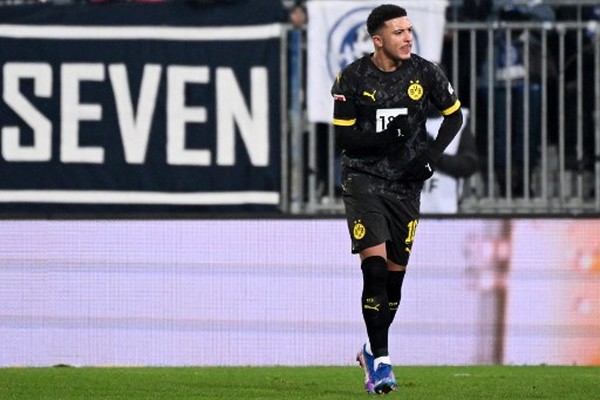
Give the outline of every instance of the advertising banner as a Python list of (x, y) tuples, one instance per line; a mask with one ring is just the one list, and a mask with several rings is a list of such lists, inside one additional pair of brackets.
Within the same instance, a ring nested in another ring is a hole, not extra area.
[(193, 6), (188, 3), (42, 7), (17, 7), (13, 10), (0, 9), (0, 67), (1, 71), (0, 128), (0, 208), (10, 211), (77, 210), (93, 205), (96, 210), (118, 211), (133, 206), (153, 206), (157, 209), (176, 206), (189, 208), (227, 206), (242, 210), (258, 206), (276, 209), (280, 202), (281, 68), (281, 34), (280, 13), (268, 12), (267, 2), (227, 2), (219, 6)]
[[(0, 367), (69, 365), (76, 366), (144, 366), (355, 365), (354, 355), (367, 337), (360, 307), (362, 281), (359, 256), (352, 253), (345, 219), (210, 219), (179, 220), (9, 220), (0, 224), (0, 263), (2, 267), (0, 314)], [(404, 283), (400, 307), (390, 331), (389, 346), (395, 365), (600, 365), (600, 221), (596, 219), (421, 219)]]

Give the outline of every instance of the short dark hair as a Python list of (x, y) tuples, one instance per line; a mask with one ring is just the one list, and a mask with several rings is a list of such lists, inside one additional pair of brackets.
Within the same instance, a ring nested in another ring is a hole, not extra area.
[(372, 10), (367, 19), (367, 30), (370, 36), (373, 36), (385, 23), (387, 21), (391, 19), (408, 16), (405, 9), (399, 6), (390, 4), (385, 4), (377, 7)]

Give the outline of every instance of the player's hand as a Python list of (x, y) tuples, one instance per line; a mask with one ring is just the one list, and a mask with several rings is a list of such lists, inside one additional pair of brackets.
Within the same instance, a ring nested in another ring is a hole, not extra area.
[(404, 144), (410, 135), (410, 127), (407, 115), (397, 115), (387, 125), (385, 130), (380, 133), (382, 133), (389, 136), (394, 139), (400, 144)]
[(363, 131), (357, 124), (349, 125), (334, 125), (335, 131), (335, 140), (337, 145), (342, 149), (350, 153), (354, 157), (360, 158), (365, 157), (379, 157), (384, 156), (404, 145), (409, 136), (410, 129), (407, 115), (399, 115), (392, 118), (384, 129), (380, 131), (373, 130)]
[(418, 181), (424, 181), (431, 178), (436, 169), (437, 162), (440, 157), (433, 150), (429, 149), (417, 155), (407, 166), (403, 178), (407, 180)]

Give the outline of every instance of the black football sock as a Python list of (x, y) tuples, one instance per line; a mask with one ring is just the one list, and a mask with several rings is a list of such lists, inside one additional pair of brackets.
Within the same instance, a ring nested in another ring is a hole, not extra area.
[(388, 271), (387, 280), (387, 293), (389, 305), (390, 315), (389, 321), (390, 325), (393, 321), (400, 304), (401, 296), (402, 286), (406, 271)]
[(375, 357), (388, 356), (388, 333), (390, 313), (386, 288), (386, 283), (388, 271), (386, 260), (379, 256), (373, 256), (367, 258), (362, 261), (361, 266), (363, 277), (362, 308), (362, 312), (366, 327), (372, 352)]

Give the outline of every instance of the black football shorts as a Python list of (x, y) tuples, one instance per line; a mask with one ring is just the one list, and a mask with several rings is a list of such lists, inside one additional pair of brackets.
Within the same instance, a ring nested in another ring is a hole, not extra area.
[(388, 259), (400, 265), (407, 266), (419, 219), (420, 191), (409, 194), (401, 187), (401, 183), (393, 182), (377, 177), (360, 173), (352, 172), (345, 174), (343, 188), (343, 198), (348, 226), (352, 244), (352, 253), (358, 253), (365, 249), (385, 242)]

